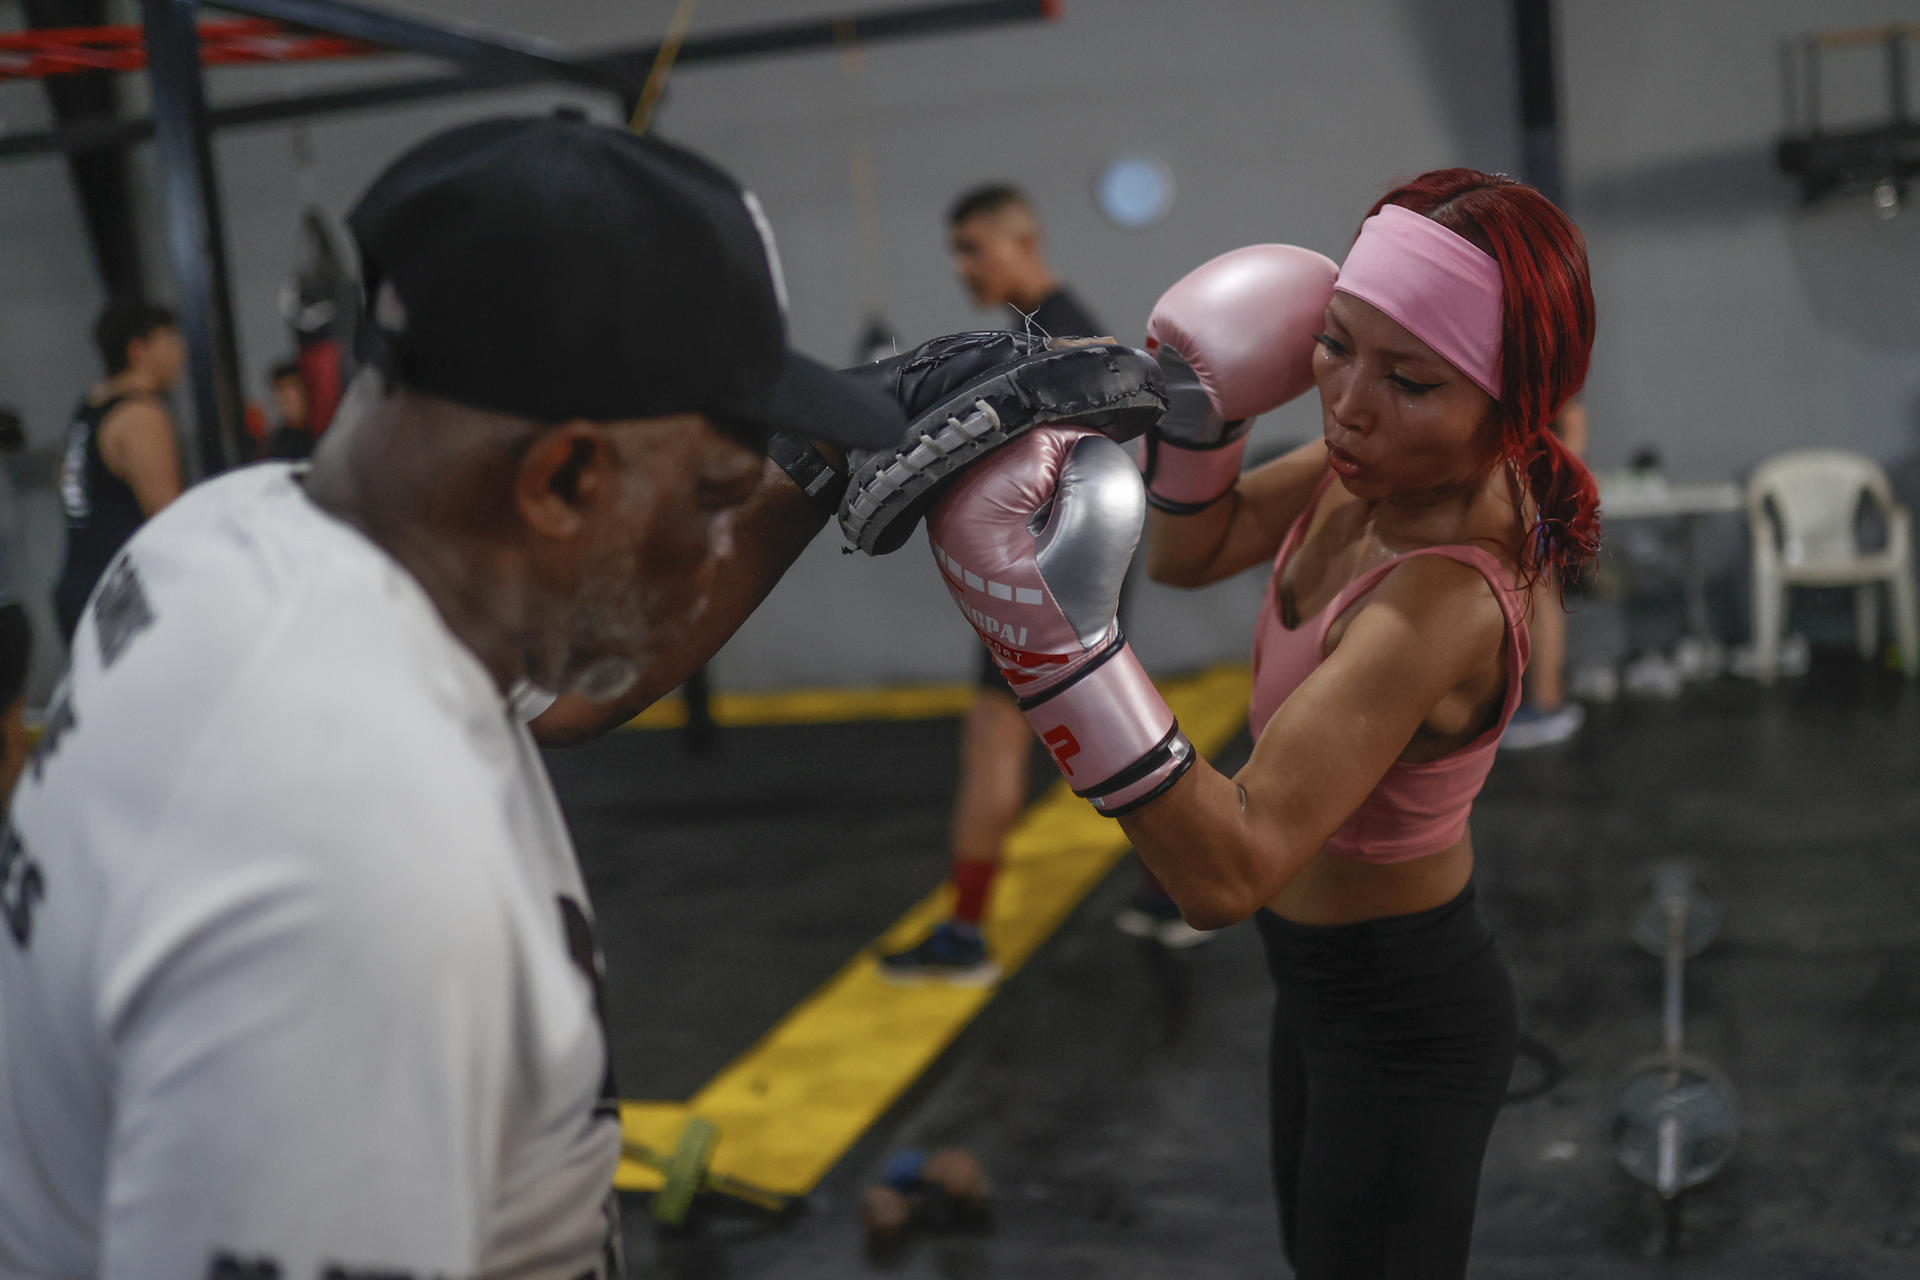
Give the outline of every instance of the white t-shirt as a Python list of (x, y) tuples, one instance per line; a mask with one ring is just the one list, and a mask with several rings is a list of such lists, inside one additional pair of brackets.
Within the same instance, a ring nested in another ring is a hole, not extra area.
[(618, 1273), (618, 1221), (610, 1183), (620, 1144), (584, 887), (538, 751), (478, 660), (451, 635), (414, 579), (359, 533), (313, 506), (287, 466), (264, 465), (198, 486), (141, 530), (102, 582), (76, 636), (72, 672), (19, 789), (0, 856), (0, 1276), (351, 1280), (357, 1277), (601, 1277)]

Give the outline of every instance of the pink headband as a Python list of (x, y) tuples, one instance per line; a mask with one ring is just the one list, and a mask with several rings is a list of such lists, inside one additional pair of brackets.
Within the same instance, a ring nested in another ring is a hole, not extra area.
[(1335, 289), (1371, 303), (1407, 329), (1494, 398), (1500, 399), (1502, 277), (1497, 261), (1469, 241), (1431, 219), (1398, 205), (1386, 205), (1365, 221), (1338, 274)]

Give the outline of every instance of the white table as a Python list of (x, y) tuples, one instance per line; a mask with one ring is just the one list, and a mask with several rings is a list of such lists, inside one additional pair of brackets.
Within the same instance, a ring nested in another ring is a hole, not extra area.
[(1691, 636), (1710, 642), (1712, 634), (1707, 611), (1704, 568), (1699, 552), (1698, 521), (1705, 516), (1741, 513), (1745, 507), (1744, 489), (1733, 482), (1673, 484), (1660, 477), (1620, 472), (1598, 475), (1603, 522), (1639, 519), (1679, 519), (1683, 525), (1687, 630)]

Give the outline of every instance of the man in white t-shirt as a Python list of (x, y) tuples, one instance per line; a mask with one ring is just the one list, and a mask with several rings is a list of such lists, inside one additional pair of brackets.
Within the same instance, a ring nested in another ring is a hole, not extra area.
[(265, 464), (200, 485), (143, 528), (106, 572), (77, 628), (71, 672), (21, 783), (0, 855), (0, 1276), (329, 1280), (491, 1276), (577, 1280), (618, 1274), (618, 1230), (610, 1183), (620, 1144), (587, 899), (560, 812), (520, 710), (539, 688), (569, 694), (542, 719), (554, 739), (585, 734), (667, 688), (718, 648), (827, 518), (834, 474), (820, 451), (893, 444), (904, 425), (898, 406), (789, 350), (774, 246), (754, 199), (697, 156), (575, 119), (492, 119), (430, 138), (379, 177), (351, 217), (370, 301), (363, 373), (309, 471)]

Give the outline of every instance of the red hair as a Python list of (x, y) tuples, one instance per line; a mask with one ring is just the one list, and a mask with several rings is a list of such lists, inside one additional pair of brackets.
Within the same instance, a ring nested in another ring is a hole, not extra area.
[[(1596, 321), (1584, 237), (1570, 219), (1537, 190), (1512, 179), (1462, 167), (1428, 172), (1385, 194), (1367, 214), (1393, 203), (1430, 218), (1491, 254), (1499, 266), (1502, 280), (1501, 393), (1493, 409), (1497, 456), (1527, 483), (1538, 517), (1520, 549), (1520, 569), (1529, 584), (1549, 574), (1567, 582), (1598, 553), (1600, 533), (1598, 490), (1591, 473), (1547, 427), (1586, 380)], [(1524, 494), (1514, 498), (1524, 526)]]

